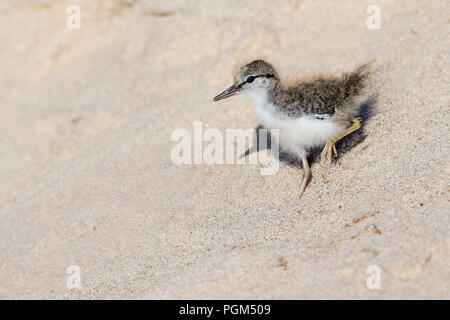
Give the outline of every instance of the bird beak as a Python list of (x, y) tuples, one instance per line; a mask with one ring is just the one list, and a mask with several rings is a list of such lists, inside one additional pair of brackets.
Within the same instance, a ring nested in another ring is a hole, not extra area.
[(213, 101), (218, 101), (225, 98), (229, 97), (233, 95), (238, 91), (238, 87), (234, 85), (233, 85), (227, 89), (215, 97), (214, 97)]

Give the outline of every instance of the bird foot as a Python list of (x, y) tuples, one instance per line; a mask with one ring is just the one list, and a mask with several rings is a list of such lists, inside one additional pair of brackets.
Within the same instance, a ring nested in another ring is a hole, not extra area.
[(332, 153), (334, 152), (337, 157), (337, 151), (334, 142), (330, 142), (326, 144), (321, 154), (321, 164), (324, 165), (327, 161), (328, 165), (331, 165), (332, 159)]

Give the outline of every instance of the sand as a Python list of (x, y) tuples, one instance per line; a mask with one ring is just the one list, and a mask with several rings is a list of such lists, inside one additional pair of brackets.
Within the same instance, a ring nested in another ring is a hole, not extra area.
[[(373, 1), (265, 1), (124, 1), (114, 0), (34, 1), (1, 1), (0, 12), (0, 299), (93, 299), (107, 298), (168, 299), (299, 299), (338, 298), (351, 299), (430, 298), (449, 299), (450, 230), (449, 225), (449, 30), (447, 1), (376, 1), (381, 10), (381, 30), (366, 28), (367, 8)], [(261, 165), (176, 165), (171, 159), (171, 132), (182, 127), (192, 132), (194, 120), (216, 129), (255, 128), (258, 124), (249, 101), (235, 98), (213, 103), (212, 98), (231, 83), (234, 68), (255, 58), (264, 58), (273, 63), (285, 81), (320, 74), (338, 75), (372, 59), (377, 59), (371, 93), (373, 102), (364, 114), (364, 127), (337, 146), (341, 154), (334, 165), (322, 167), (319, 160), (312, 164), (312, 178), (301, 201), (294, 199), (301, 177), (301, 167), (284, 161), (276, 175), (261, 176)], [(81, 29), (70, 30), (66, 28), (67, 8), (71, 3), (81, 6)], [(67, 288), (67, 266), (79, 266), (81, 288)], [(367, 268), (372, 265), (379, 267), (380, 289), (367, 288)]]

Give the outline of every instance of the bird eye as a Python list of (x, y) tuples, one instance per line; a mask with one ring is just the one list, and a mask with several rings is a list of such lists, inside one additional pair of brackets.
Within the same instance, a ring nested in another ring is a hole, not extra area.
[(246, 80), (247, 83), (252, 83), (254, 81), (255, 77), (253, 76), (249, 76)]

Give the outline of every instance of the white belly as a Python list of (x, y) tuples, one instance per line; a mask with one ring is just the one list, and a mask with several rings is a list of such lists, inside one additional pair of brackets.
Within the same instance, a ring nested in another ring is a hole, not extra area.
[(271, 123), (271, 128), (278, 128), (280, 131), (280, 145), (295, 153), (297, 148), (305, 149), (325, 144), (339, 135), (342, 131), (341, 127), (336, 125), (328, 120), (322, 120), (305, 117), (296, 119), (276, 120)]
[(264, 126), (270, 129), (279, 129), (279, 142), (282, 148), (288, 151), (292, 152), (301, 156), (305, 154), (305, 149), (316, 146), (322, 145), (328, 142), (343, 132), (345, 128), (338, 124), (334, 123), (327, 119), (320, 120), (313, 117), (287, 118), (283, 117), (275, 111), (275, 107), (264, 105), (264, 109), (259, 107), (261, 106), (255, 105), (255, 112), (260, 118)]

